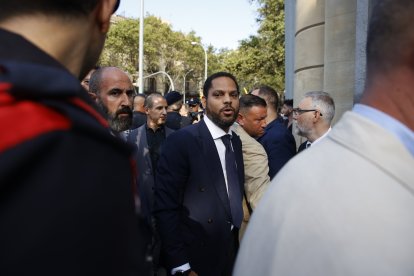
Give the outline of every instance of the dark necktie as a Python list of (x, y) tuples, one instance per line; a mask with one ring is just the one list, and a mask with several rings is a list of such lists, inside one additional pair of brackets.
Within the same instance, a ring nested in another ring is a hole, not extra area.
[(230, 141), (231, 136), (227, 134), (221, 137), (222, 140), (226, 148), (225, 156), (225, 160), (227, 177), (228, 193), (231, 211), (232, 218), (232, 222), (234, 226), (240, 229), (241, 224), (243, 217), (242, 200), (236, 164), (235, 157)]

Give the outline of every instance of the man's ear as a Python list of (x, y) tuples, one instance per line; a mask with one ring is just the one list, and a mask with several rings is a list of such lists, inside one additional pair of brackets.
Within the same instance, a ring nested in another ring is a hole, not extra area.
[(243, 120), (244, 116), (240, 113), (238, 113), (236, 120), (237, 123), (241, 126), (245, 125), (244, 124), (244, 121)]
[(201, 99), (201, 103), (203, 108), (205, 109), (206, 107), (206, 100), (205, 96), (202, 96)]
[(96, 19), (99, 24), (101, 32), (106, 34), (109, 30), (111, 17), (114, 11), (115, 5), (117, 4), (117, 0), (100, 0), (99, 3), (96, 8)]

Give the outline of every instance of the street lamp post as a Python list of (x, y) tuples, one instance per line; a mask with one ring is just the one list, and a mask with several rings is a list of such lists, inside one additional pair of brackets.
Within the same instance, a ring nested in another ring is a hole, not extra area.
[(172, 79), (169, 74), (164, 71), (160, 71), (153, 73), (142, 78), (144, 79), (158, 74), (162, 74), (166, 75), (170, 82), (170, 87), (169, 91), (171, 90), (175, 90), (174, 84)]
[(144, 71), (143, 64), (143, 57), (144, 37), (144, 0), (141, 0), (141, 13), (140, 22), (139, 41), (139, 74), (138, 78), (139, 84), (139, 92), (140, 94), (144, 93), (144, 87), (143, 69)]
[(205, 48), (202, 44), (198, 43), (199, 42), (192, 41), (191, 44), (194, 45), (199, 45), (204, 50), (205, 58), (205, 78), (204, 80), (208, 79), (207, 78), (207, 69), (208, 63), (207, 56), (207, 52)]
[(193, 69), (190, 69), (186, 74), (185, 72), (183, 79), (184, 77), (183, 84), (183, 104), (185, 104), (185, 99), (186, 93), (185, 89), (186, 85), (186, 77), (189, 73), (193, 71)]

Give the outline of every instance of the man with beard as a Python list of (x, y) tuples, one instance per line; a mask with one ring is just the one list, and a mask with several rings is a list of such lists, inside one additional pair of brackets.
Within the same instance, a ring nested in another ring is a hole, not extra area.
[(307, 148), (321, 141), (325, 137), (326, 137), (331, 130), (331, 122), (335, 113), (335, 108), (334, 101), (328, 93), (319, 91), (315, 91), (311, 92), (307, 92), (297, 108), (293, 109), (293, 118), (296, 122), (295, 130), (296, 134), (307, 138), (307, 140), (299, 146), (298, 152), (302, 151)]
[(166, 265), (172, 275), (205, 275), (214, 276), (231, 274), (238, 247), (238, 232), (243, 218), (242, 201), (244, 178), (244, 169), (240, 138), (230, 129), (238, 114), (239, 104), (239, 87), (234, 76), (225, 72), (220, 72), (212, 75), (206, 80), (203, 89), (203, 94), (206, 104), (206, 116), (198, 123), (179, 130), (170, 135), (165, 142), (158, 165), (155, 187), (154, 212), (158, 225), (166, 261)]
[(129, 129), (132, 123), (132, 107), (134, 92), (132, 81), (126, 73), (117, 67), (102, 67), (95, 71), (90, 78), (89, 87), (90, 91), (97, 103), (107, 115), (109, 124), (112, 130), (118, 133)]
[(130, 166), (131, 151), (123, 142), (111, 135), (107, 123), (79, 82), (97, 62), (110, 26), (110, 19), (119, 3), (115, 0), (1, 0), (0, 5), (0, 195), (0, 271), (0, 275), (80, 275), (145, 275), (140, 265), (145, 259), (140, 254), (142, 238), (138, 232), (132, 185), (134, 175)]

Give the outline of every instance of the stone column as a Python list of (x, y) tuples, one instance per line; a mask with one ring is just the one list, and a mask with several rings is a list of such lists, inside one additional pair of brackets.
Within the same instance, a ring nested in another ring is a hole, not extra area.
[(352, 109), (354, 97), (355, 83), (355, 52), (356, 14), (357, 0), (326, 0), (325, 7), (325, 55), (324, 59), (325, 63), (324, 78), (324, 91), (330, 93), (334, 99), (336, 107), (335, 122), (340, 118), (345, 111)]
[[(295, 44), (294, 91), (294, 106), (297, 106), (299, 102), (303, 97), (305, 92), (317, 90), (323, 90), (324, 66), (324, 53), (325, 5), (325, 0), (296, 0), (296, 21)], [(303, 138), (295, 135), (297, 146), (302, 142)]]

